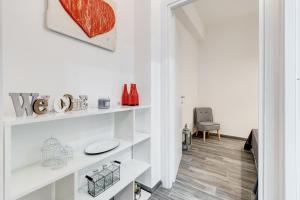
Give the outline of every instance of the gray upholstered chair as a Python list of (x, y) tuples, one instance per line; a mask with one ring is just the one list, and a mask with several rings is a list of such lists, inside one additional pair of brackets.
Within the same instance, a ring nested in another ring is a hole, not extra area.
[(206, 133), (210, 134), (211, 131), (217, 131), (218, 138), (220, 141), (220, 124), (213, 121), (213, 117), (212, 108), (203, 107), (201, 108), (195, 108), (194, 111), (194, 126), (193, 133), (199, 134), (198, 133), (199, 131), (203, 132), (203, 140), (205, 143), (206, 137)]

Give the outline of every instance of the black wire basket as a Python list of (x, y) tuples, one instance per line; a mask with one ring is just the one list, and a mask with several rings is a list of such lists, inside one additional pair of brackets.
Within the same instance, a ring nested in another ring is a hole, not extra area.
[(121, 162), (117, 161), (113, 161), (110, 166), (104, 165), (102, 170), (100, 171), (98, 170), (94, 171), (92, 176), (86, 176), (87, 180), (88, 188), (88, 192), (91, 196), (95, 197), (99, 195), (116, 183), (120, 180), (120, 170)]

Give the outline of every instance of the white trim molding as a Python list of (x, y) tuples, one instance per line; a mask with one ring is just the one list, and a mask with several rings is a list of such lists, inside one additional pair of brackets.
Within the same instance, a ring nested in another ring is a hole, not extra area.
[(0, 200), (3, 200), (4, 198), (4, 153), (4, 142), (3, 144), (4, 139), (3, 126), (2, 122), (2, 118), (4, 106), (3, 104), (4, 100), (3, 90), (4, 86), (3, 81), (4, 76), (3, 73), (3, 12), (2, 7), (3, 1), (0, 1)]
[(283, 182), (284, 172), (283, 174), (284, 144), (284, 75), (284, 25), (283, 21), (284, 17), (283, 6), (283, 0), (260, 0), (260, 53), (261, 57), (260, 66), (260, 103), (260, 119), (259, 156), (259, 200), (283, 200), (284, 191)]
[(297, 191), (299, 184), (297, 177), (299, 178), (299, 160), (297, 153), (300, 148), (296, 146), (299, 140), (299, 135), (297, 129), (297, 114), (298, 110), (297, 101), (297, 66), (299, 63), (297, 56), (298, 49), (299, 47), (297, 43), (299, 36), (297, 36), (297, 21), (297, 9), (298, 0), (285, 0), (284, 10), (285, 15), (284, 24), (284, 54), (285, 58), (284, 62), (285, 68), (285, 86), (284, 91), (285, 101), (284, 138), (284, 182), (284, 199), (299, 200), (299, 195)]
[(300, 75), (299, 77), (300, 69), (300, 6), (300, 2), (297, 0), (284, 0), (285, 16), (284, 26), (285, 42), (285, 113), (284, 148), (285, 148), (284, 155), (284, 199), (291, 199), (300, 200), (300, 159), (299, 155), (300, 151), (300, 100)]
[[(296, 42), (294, 41), (290, 41), (297, 45), (295, 51), (296, 61), (295, 65), (296, 69), (296, 97), (296, 108), (298, 108), (293, 110), (296, 112), (296, 131), (291, 133), (296, 135), (296, 143), (293, 144), (296, 145), (296, 151), (294, 155), (293, 154), (293, 158), (296, 158), (296, 164), (297, 176), (296, 189), (295, 187), (296, 191), (297, 200), (300, 200), (300, 156), (299, 158), (300, 152), (300, 2), (297, 0), (291, 0), (296, 3), (295, 4), (296, 12), (294, 16), (295, 22), (296, 30), (294, 33), (296, 37)], [(296, 178), (291, 176), (289, 177), (293, 180)]]
[(173, 11), (176, 8), (185, 5), (195, 0), (164, 0), (163, 4), (162, 13), (162, 56), (161, 79), (161, 94), (162, 112), (161, 116), (162, 120), (161, 126), (162, 130), (161, 133), (162, 137), (162, 182), (163, 186), (167, 188), (171, 188), (176, 178), (176, 174), (177, 166), (175, 166), (175, 159), (174, 150), (175, 140), (174, 135), (170, 133), (174, 125), (172, 121), (172, 108), (171, 97), (170, 99), (171, 93), (170, 89), (171, 83), (170, 76), (171, 70), (174, 65), (174, 48), (175, 35), (174, 31), (175, 21), (175, 17)]

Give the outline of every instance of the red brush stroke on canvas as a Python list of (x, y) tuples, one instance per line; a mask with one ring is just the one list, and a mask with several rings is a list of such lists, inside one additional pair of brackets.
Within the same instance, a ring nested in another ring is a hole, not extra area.
[(114, 28), (116, 20), (114, 11), (112, 7), (108, 3), (103, 0), (59, 0), (65, 10), (80, 27), (86, 34), (90, 38), (95, 37), (95, 36), (106, 33), (110, 31)]

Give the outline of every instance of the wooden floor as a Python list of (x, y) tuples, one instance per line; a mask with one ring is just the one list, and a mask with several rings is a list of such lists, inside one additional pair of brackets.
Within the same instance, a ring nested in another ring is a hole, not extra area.
[(243, 151), (243, 146), (245, 141), (234, 139), (224, 138), (219, 142), (216, 137), (211, 136), (204, 145), (203, 141), (198, 138), (193, 140), (193, 145), (189, 152), (184, 152), (177, 178), (171, 190), (160, 188), (152, 195), (151, 200), (249, 200), (253, 199), (252, 189), (256, 181), (257, 174), (252, 154)]

